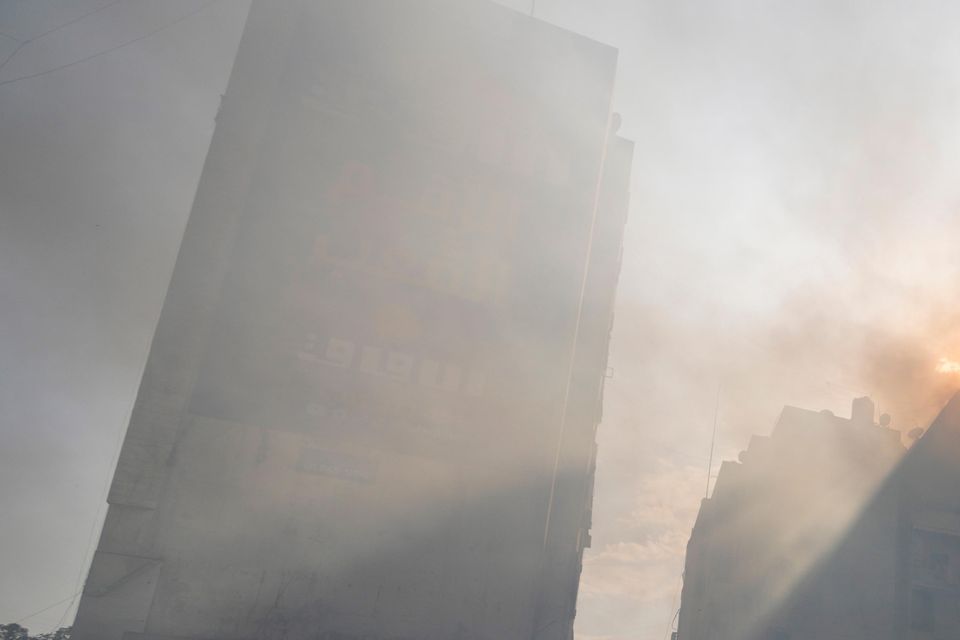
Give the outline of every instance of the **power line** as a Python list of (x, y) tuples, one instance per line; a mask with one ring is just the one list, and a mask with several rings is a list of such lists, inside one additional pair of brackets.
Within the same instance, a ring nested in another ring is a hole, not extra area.
[(713, 426), (713, 433), (711, 443), (707, 474), (705, 498), (709, 498), (709, 492), (712, 467), (712, 462), (714, 454), (718, 424), (719, 409), (720, 405), (721, 386), (718, 383), (717, 398), (716, 396), (715, 412)]
[[(94, 14), (111, 7), (127, 0), (113, 0), (113, 1), (85, 13), (65, 23), (29, 38), (22, 40), (6, 58), (0, 64), (0, 70), (16, 56), (22, 48), (28, 44), (80, 21)], [(13, 36), (6, 36), (11, 38)]]
[(154, 30), (110, 48), (69, 63), (47, 70), (3, 81), (0, 81), (1, 86), (24, 80), (32, 79), (84, 63), (90, 60), (109, 54), (118, 50), (146, 39), (178, 24), (202, 12), (221, 0), (210, 0), (194, 10)]
[[(72, 598), (70, 603), (64, 610), (54, 629), (55, 632), (62, 624), (86, 586), (87, 564), (96, 547), (95, 536), (97, 532), (97, 526), (100, 522), (103, 511), (108, 499), (110, 487), (112, 483), (112, 474), (109, 470), (101, 493), (101, 499), (90, 528), (84, 549), (84, 553), (81, 559), (79, 571), (75, 585), (76, 591)], [(118, 432), (114, 447), (114, 454), (109, 469), (115, 469), (119, 461), (126, 431), (125, 427), (130, 421), (132, 415), (133, 407), (131, 406), (123, 423), (123, 427)]]
[(16, 624), (19, 624), (49, 610), (74, 598), (79, 594), (79, 591), (57, 602), (35, 612), (16, 621)]
[[(681, 594), (681, 590), (683, 581), (683, 572), (681, 572), (680, 576), (678, 576), (673, 598), (670, 607), (670, 611), (674, 611), (678, 600)], [(664, 640), (668, 640), (673, 627), (674, 622), (677, 618), (679, 614), (679, 609), (676, 609), (676, 613), (672, 615), (667, 624), (666, 630), (663, 636)]]
[[(67, 616), (80, 596), (85, 586), (85, 581), (78, 583), (79, 589), (75, 592), (67, 606), (62, 612), (57, 622), (51, 631), (55, 632), (62, 627)], [(86, 557), (81, 563), (81, 577), (84, 572), (84, 566), (86, 563)]]
[(28, 41), (20, 41), (19, 43), (13, 50), (0, 64), (0, 70), (11, 60), (12, 60), (21, 49), (26, 45)]
[[(136, 43), (174, 26), (204, 11), (220, 0), (210, 0), (194, 10), (154, 30), (105, 50), (66, 64), (50, 69), (0, 82), (0, 86), (45, 75), (80, 64)], [(17, 620), (19, 624), (69, 601), (68, 605), (59, 618), (56, 627), (60, 627), (69, 612), (82, 592), (87, 561), (91, 552), (91, 546), (106, 495), (93, 521), (82, 559), (75, 592), (67, 597)], [(114, 0), (109, 3), (58, 26), (21, 42), (0, 64), (0, 70), (28, 43), (67, 27), (93, 14), (113, 6), (126, 0)], [(115, 458), (119, 457), (120, 448), (118, 445)], [(108, 477), (106, 491), (108, 491), (110, 482)], [(122, 444), (123, 432), (120, 436)]]
[(122, 2), (126, 2), (128, 0), (114, 0), (91, 10), (69, 21), (27, 39), (25, 42), (30, 42), (38, 39), (67, 27), (101, 11), (102, 11)]

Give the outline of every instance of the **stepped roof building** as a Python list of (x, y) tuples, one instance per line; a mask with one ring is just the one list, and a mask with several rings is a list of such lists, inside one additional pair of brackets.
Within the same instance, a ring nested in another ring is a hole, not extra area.
[(786, 407), (770, 437), (755, 437), (737, 462), (724, 462), (711, 498), (704, 500), (688, 545), (678, 636), (679, 640), (942, 640), (960, 638), (960, 394), (951, 401), (921, 439), (908, 452), (901, 444), (900, 434), (874, 421), (874, 404), (864, 397), (855, 401), (851, 418)]

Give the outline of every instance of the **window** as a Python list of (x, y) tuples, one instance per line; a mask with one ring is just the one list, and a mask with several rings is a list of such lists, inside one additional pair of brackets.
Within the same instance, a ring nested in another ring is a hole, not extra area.
[(934, 631), (934, 623), (935, 615), (934, 598), (932, 592), (924, 589), (915, 589), (912, 594), (910, 611), (911, 625), (912, 629), (919, 631), (930, 632)]

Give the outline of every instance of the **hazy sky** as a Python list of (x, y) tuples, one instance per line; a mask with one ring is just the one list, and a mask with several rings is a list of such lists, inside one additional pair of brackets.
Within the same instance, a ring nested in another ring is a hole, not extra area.
[[(767, 434), (784, 403), (848, 413), (850, 397), (870, 393), (904, 431), (923, 424), (960, 378), (935, 371), (941, 357), (960, 360), (957, 290), (960, 263), (960, 41), (956, 37), (960, 5), (945, 1), (733, 0), (537, 0), (537, 16), (620, 48), (616, 109), (624, 115), (621, 134), (636, 140), (632, 210), (626, 243), (600, 446), (593, 547), (587, 558), (577, 622), (580, 640), (661, 640), (676, 609), (683, 551), (704, 487), (717, 386), (722, 387), (718, 457), (733, 459), (752, 433)], [(234, 0), (0, 0), (0, 60), (18, 51), (0, 70), (0, 436), (0, 622), (16, 620), (66, 597), (68, 601), (26, 622), (41, 630), (61, 621), (80, 580), (145, 359), (248, 4)]]

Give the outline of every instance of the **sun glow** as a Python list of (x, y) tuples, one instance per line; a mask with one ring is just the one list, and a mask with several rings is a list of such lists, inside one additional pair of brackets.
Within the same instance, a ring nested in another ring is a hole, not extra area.
[(960, 362), (949, 359), (945, 357), (941, 357), (936, 368), (937, 373), (951, 374), (960, 373)]

